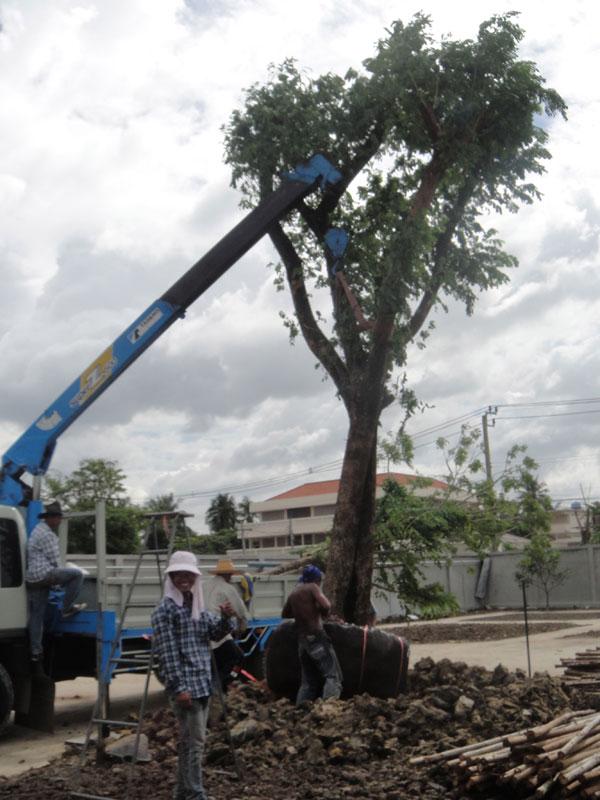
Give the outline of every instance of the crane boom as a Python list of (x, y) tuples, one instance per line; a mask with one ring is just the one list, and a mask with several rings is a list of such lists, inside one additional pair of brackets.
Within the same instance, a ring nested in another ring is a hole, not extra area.
[(284, 217), (306, 196), (320, 187), (324, 190), (341, 179), (341, 174), (321, 155), (316, 155), (287, 175), (282, 184), (245, 217), (114, 340), (32, 424), (3, 455), (0, 473), (0, 503), (8, 505), (36, 505), (28, 511), (28, 516), (36, 517), (40, 499), (32, 497), (31, 488), (20, 478), (27, 473), (34, 476), (43, 475), (48, 468), (59, 436), (175, 321), (184, 316), (186, 309), (267, 233), (273, 224)]

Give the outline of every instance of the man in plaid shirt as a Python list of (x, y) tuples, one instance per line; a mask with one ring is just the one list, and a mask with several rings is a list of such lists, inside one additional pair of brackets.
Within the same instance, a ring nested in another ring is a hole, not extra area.
[(62, 617), (69, 618), (85, 608), (87, 604), (74, 602), (81, 589), (83, 582), (83, 574), (80, 569), (69, 567), (60, 568), (59, 540), (54, 531), (58, 530), (62, 517), (62, 511), (59, 503), (55, 502), (46, 506), (44, 512), (38, 516), (40, 521), (33, 530), (27, 542), (27, 561), (26, 580), (29, 612), (28, 625), (31, 657), (34, 672), (42, 673), (42, 652), (43, 624), (50, 587), (58, 586), (65, 589)]
[(220, 615), (204, 610), (200, 574), (194, 553), (184, 551), (177, 551), (172, 554), (166, 573), (164, 597), (152, 614), (153, 649), (158, 661), (160, 678), (164, 684), (179, 726), (177, 782), (174, 795), (175, 800), (207, 800), (203, 786), (201, 764), (208, 714), (208, 703), (211, 692), (211, 660), (210, 641), (220, 639), (234, 628), (233, 609), (228, 602), (220, 606)]

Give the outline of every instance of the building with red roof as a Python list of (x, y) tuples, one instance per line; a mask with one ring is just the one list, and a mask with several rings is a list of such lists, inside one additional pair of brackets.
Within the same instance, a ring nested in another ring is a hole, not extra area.
[[(317, 544), (323, 541), (331, 530), (340, 483), (338, 479), (305, 483), (263, 501), (250, 503), (250, 511), (257, 516), (257, 522), (244, 524), (243, 534), (245, 546), (252, 549), (295, 547)], [(403, 486), (409, 486), (422, 479), (415, 475), (394, 472), (378, 474), (376, 478), (377, 489), (376, 496), (381, 496), (383, 483), (387, 480), (393, 480)], [(418, 486), (415, 490), (420, 496), (429, 496), (442, 493), (448, 489), (447, 483), (433, 479), (428, 479), (428, 486)]]

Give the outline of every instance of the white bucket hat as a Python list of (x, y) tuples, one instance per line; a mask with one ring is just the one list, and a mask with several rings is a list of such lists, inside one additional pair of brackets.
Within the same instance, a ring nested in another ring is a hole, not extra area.
[(187, 551), (175, 551), (172, 554), (166, 569), (166, 573), (177, 572), (189, 572), (199, 576), (202, 574), (198, 567), (196, 556), (193, 552)]

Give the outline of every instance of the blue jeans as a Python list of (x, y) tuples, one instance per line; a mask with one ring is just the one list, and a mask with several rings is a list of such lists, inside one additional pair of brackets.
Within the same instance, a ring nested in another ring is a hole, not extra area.
[(342, 676), (338, 660), (330, 640), (324, 630), (314, 634), (299, 634), (298, 639), (298, 651), (301, 668), (301, 683), (296, 700), (296, 705), (320, 697), (324, 699), (333, 698), (339, 698), (342, 690)]
[(208, 698), (193, 699), (191, 708), (183, 708), (171, 699), (171, 706), (179, 726), (177, 781), (174, 794), (174, 800), (206, 800), (202, 777), (202, 757), (204, 748), (208, 714)]
[(29, 610), (28, 626), (30, 645), (31, 658), (39, 658), (42, 654), (43, 625), (50, 587), (58, 585), (64, 589), (63, 611), (70, 609), (81, 589), (84, 577), (82, 572), (75, 568), (58, 568), (51, 571), (41, 582), (27, 582), (28, 611)]

